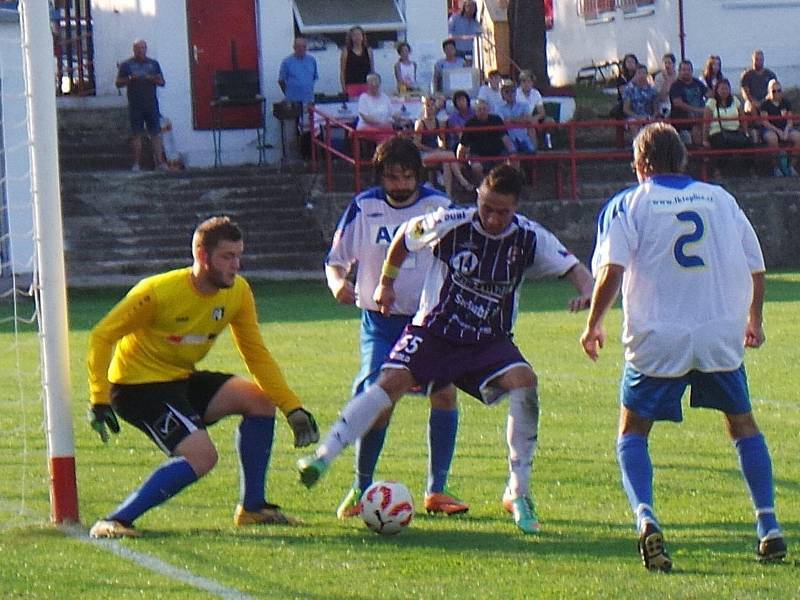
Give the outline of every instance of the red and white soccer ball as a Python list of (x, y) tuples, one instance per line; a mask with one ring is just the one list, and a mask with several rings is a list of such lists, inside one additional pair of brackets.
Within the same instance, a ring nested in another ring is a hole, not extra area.
[(410, 523), (414, 515), (413, 499), (405, 485), (396, 481), (380, 481), (372, 484), (363, 494), (361, 500), (361, 516), (367, 527), (379, 534), (386, 535), (397, 534)]

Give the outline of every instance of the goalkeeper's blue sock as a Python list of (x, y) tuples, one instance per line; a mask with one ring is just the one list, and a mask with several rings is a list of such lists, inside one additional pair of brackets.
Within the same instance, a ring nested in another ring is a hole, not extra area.
[(454, 452), (458, 427), (458, 409), (448, 410), (431, 408), (429, 416), (428, 431), (429, 457), (429, 464), (427, 488), (427, 492), (439, 493), (444, 492)]
[(622, 477), (622, 484), (636, 519), (637, 530), (641, 529), (642, 521), (651, 521), (657, 525), (653, 507), (653, 470), (648, 448), (648, 442), (647, 437), (637, 434), (629, 434), (619, 437), (617, 444), (617, 455)]
[(148, 510), (166, 501), (187, 486), (197, 481), (198, 477), (187, 460), (182, 457), (177, 457), (167, 461), (157, 468), (141, 486), (136, 490), (110, 515), (108, 519), (120, 521), (129, 525), (136, 519)]
[(363, 437), (356, 441), (355, 446), (355, 461), (356, 473), (355, 484), (361, 492), (365, 491), (373, 482), (373, 477), (380, 454), (386, 438), (387, 427), (374, 427), (367, 431)]
[(274, 436), (275, 416), (252, 416), (243, 418), (239, 425), (236, 436), (236, 445), (239, 457), (240, 471), (240, 502), (246, 511), (256, 511), (262, 508), (266, 501), (266, 474), (270, 459)]
[(763, 434), (759, 433), (753, 436), (737, 439), (735, 443), (739, 456), (741, 470), (747, 483), (756, 512), (757, 520), (757, 532), (760, 540), (771, 530), (780, 529), (774, 512), (774, 490), (771, 459)]

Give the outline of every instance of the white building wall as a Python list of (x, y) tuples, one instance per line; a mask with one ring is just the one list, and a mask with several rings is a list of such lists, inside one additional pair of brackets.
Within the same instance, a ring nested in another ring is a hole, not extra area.
[[(161, 112), (172, 120), (177, 148), (185, 157), (189, 166), (205, 166), (213, 164), (213, 148), (211, 132), (192, 130), (188, 41), (185, 4), (182, 0), (93, 0), (92, 7), (94, 22), (97, 89), (98, 96), (115, 97), (124, 102), (114, 85), (118, 63), (131, 56), (133, 39), (142, 38), (148, 42), (148, 55), (160, 62), (167, 85), (159, 90)], [(272, 104), (283, 99), (277, 82), (280, 61), (291, 52), (294, 33), (294, 19), (290, 0), (262, 0), (256, 4), (257, 11), (262, 91), (267, 99), (267, 141), (275, 147), (267, 152), (268, 163), (281, 159), (280, 126), (271, 114)], [(427, 81), (432, 75), (433, 62), (441, 56), (441, 42), (447, 35), (445, 3), (422, 0), (404, 0), (408, 25), (407, 38), (413, 49), (412, 58), (419, 63), (420, 81)], [(253, 163), (257, 160), (255, 130), (223, 132), (223, 160), (225, 164)], [(340, 92), (339, 73), (340, 49), (333, 43), (323, 50), (311, 52), (318, 62), (320, 78), (315, 90), (320, 93), (335, 94)], [(376, 70), (383, 78), (386, 92), (394, 89), (393, 66), (398, 57), (392, 43), (373, 50)]]
[(0, 80), (2, 87), (0, 98), (0, 118), (2, 122), (2, 139), (0, 145), (4, 150), (0, 159), (4, 160), (6, 198), (8, 205), (8, 220), (12, 269), (17, 274), (33, 272), (33, 219), (31, 195), (30, 163), (23, 68), (23, 60), (20, 39), (20, 28), (18, 22), (0, 21)]
[[(800, 37), (796, 34), (800, 20), (800, 0), (775, 0), (767, 3), (754, 0), (683, 0), (686, 57), (694, 63), (696, 75), (700, 75), (706, 58), (711, 54), (721, 55), (724, 73), (737, 89), (740, 73), (750, 65), (752, 49), (759, 47), (764, 50), (767, 64), (787, 85), (800, 85)], [(680, 26), (677, 0), (659, 0), (651, 7), (643, 7), (638, 15), (625, 16), (621, 10), (605, 14), (596, 22), (587, 22), (577, 14), (575, 2), (566, 0), (554, 0), (555, 26), (548, 34), (548, 68), (554, 86), (574, 83), (577, 72), (581, 67), (610, 60), (617, 60), (631, 51), (653, 71), (661, 67), (661, 55), (671, 51), (680, 59)]]
[[(765, 56), (765, 66), (773, 70), (785, 86), (800, 86), (800, 9), (800, 0), (775, 0), (768, 2), (754, 0), (698, 1), (684, 0), (687, 56), (693, 61), (698, 72), (702, 69), (705, 59), (711, 54), (719, 55), (722, 60), (723, 72), (737, 90), (742, 72), (751, 66), (752, 51), (757, 48), (763, 49)], [(708, 23), (715, 23), (709, 28)]]
[[(625, 18), (621, 10), (604, 14), (602, 18), (594, 22), (588, 22), (578, 15), (575, 2), (564, 0), (554, 0), (554, 28), (547, 33), (548, 69), (552, 84), (557, 86), (574, 84), (579, 68), (596, 63), (618, 60), (627, 53), (633, 53), (652, 70), (660, 67), (662, 54), (669, 52), (680, 54), (677, 2), (673, 0), (659, 0), (653, 7), (652, 15)], [(651, 11), (642, 11), (642, 16)]]

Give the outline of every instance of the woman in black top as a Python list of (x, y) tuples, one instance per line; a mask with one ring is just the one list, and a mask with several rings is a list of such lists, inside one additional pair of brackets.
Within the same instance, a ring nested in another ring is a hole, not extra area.
[(638, 58), (633, 54), (626, 54), (620, 64), (620, 74), (617, 78), (614, 83), (618, 93), (618, 100), (617, 104), (612, 110), (610, 114), (611, 118), (618, 119), (624, 119), (625, 115), (623, 109), (623, 94), (625, 86), (632, 80), (635, 75), (637, 67), (639, 63)]
[(375, 70), (372, 52), (368, 45), (366, 35), (361, 27), (355, 26), (350, 29), (346, 35), (344, 48), (342, 49), (340, 61), (340, 81), (343, 91), (347, 93), (347, 85), (354, 84), (365, 84), (367, 75)]

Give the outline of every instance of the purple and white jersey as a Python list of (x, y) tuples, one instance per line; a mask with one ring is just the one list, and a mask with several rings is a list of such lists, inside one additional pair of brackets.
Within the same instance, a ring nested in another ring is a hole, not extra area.
[[(407, 207), (396, 208), (389, 204), (385, 190), (381, 187), (374, 187), (366, 190), (354, 198), (340, 219), (331, 248), (326, 258), (326, 264), (342, 267), (349, 270), (354, 264), (358, 265), (355, 286), (357, 307), (376, 312), (379, 308), (372, 298), (381, 276), (381, 269), (389, 246), (398, 227), (408, 220), (453, 205), (448, 197), (427, 185), (421, 185), (417, 202)], [(395, 283), (397, 300), (391, 313), (401, 315), (413, 315), (417, 312), (423, 280), (433, 259), (429, 251), (409, 256), (403, 264)]]
[(510, 334), (516, 315), (519, 287), (524, 277), (535, 278), (565, 275), (578, 261), (554, 235), (535, 222), (517, 214), (504, 232), (498, 235), (488, 234), (481, 226), (477, 209), (477, 208), (443, 210), (409, 221), (405, 235), (406, 247), (413, 252), (432, 248), (434, 260), (426, 276), (419, 309), (412, 322), (457, 343), (468, 344)]

